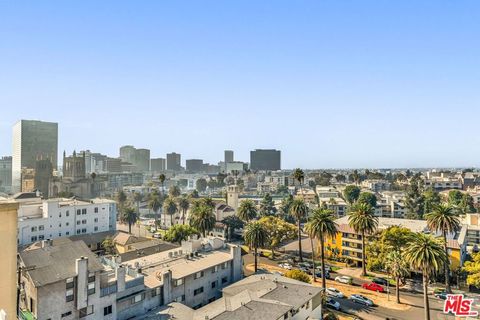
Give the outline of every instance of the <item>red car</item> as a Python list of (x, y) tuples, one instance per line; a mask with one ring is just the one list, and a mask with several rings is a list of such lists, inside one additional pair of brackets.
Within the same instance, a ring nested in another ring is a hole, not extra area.
[(370, 283), (364, 283), (362, 286), (362, 288), (373, 291), (380, 292), (386, 292), (386, 291), (383, 286), (380, 285), (372, 282)]

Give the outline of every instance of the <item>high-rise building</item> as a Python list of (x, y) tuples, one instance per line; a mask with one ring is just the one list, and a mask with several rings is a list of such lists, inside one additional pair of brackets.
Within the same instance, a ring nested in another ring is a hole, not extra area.
[(137, 149), (132, 146), (128, 145), (120, 147), (120, 159), (124, 162), (134, 165), (139, 172), (145, 172), (150, 171), (150, 149)]
[(79, 155), (74, 151), (72, 156), (67, 157), (64, 151), (63, 158), (63, 178), (71, 181), (72, 182), (76, 182), (86, 178), (85, 158), (85, 154)]
[(12, 157), (10, 156), (5, 156), (0, 158), (0, 192), (4, 192), (7, 193), (11, 192), (12, 180)]
[(36, 160), (51, 160), (53, 170), (57, 170), (58, 128), (58, 123), (46, 122), (31, 120), (19, 120), (13, 127), (13, 132), (12, 172), (12, 192), (19, 192), (21, 188), (21, 176), (22, 168), (34, 169)]
[(272, 171), (281, 170), (281, 151), (272, 149), (257, 149), (250, 152), (250, 169), (253, 170), (267, 171)]
[(224, 153), (224, 160), (225, 164), (231, 162), (235, 161), (234, 160), (234, 151), (230, 150), (225, 150)]
[(199, 159), (187, 159), (186, 162), (186, 171), (189, 172), (193, 173), (197, 173), (202, 171), (203, 164), (203, 160)]
[(166, 170), (166, 162), (165, 158), (153, 158), (155, 159), (151, 159), (150, 164), (152, 173), (153, 172), (161, 172)]
[(93, 172), (97, 173), (101, 173), (106, 171), (105, 167), (105, 163), (107, 156), (99, 153), (94, 153), (89, 150), (85, 150), (87, 151), (82, 151), (78, 152), (85, 155), (85, 169), (87, 174), (89, 174)]
[(170, 153), (168, 153), (166, 157), (167, 163), (167, 170), (176, 171), (180, 171), (181, 169), (181, 154), (178, 154), (174, 152)]
[[(40, 160), (36, 161), (35, 171), (34, 178), (34, 188), (38, 190), (42, 193), (43, 197), (48, 198), (49, 196), (49, 184), (53, 176), (53, 169), (50, 159)], [(65, 161), (63, 165), (65, 167)]]

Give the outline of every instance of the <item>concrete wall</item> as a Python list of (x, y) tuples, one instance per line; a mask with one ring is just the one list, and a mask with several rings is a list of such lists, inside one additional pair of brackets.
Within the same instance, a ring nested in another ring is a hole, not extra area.
[(16, 319), (16, 287), (17, 253), (17, 214), (18, 204), (10, 202), (0, 202), (0, 242), (2, 246), (0, 253), (0, 310), (3, 309), (7, 316), (7, 319)]

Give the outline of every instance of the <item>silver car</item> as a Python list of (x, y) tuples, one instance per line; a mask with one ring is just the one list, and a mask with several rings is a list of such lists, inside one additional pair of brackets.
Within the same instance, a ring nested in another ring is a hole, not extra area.
[(370, 307), (371, 306), (373, 306), (373, 301), (359, 294), (352, 294), (349, 299), (353, 301), (354, 302), (358, 303), (363, 304)]
[(328, 296), (339, 298), (344, 298), (344, 294), (336, 288), (331, 287), (326, 289), (326, 292)]

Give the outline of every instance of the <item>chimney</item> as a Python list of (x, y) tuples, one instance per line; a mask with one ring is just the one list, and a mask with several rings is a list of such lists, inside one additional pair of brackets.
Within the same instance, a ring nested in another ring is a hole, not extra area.
[(125, 284), (126, 270), (124, 266), (120, 265), (115, 270), (117, 281), (117, 291), (120, 292), (124, 291), (125, 289)]

